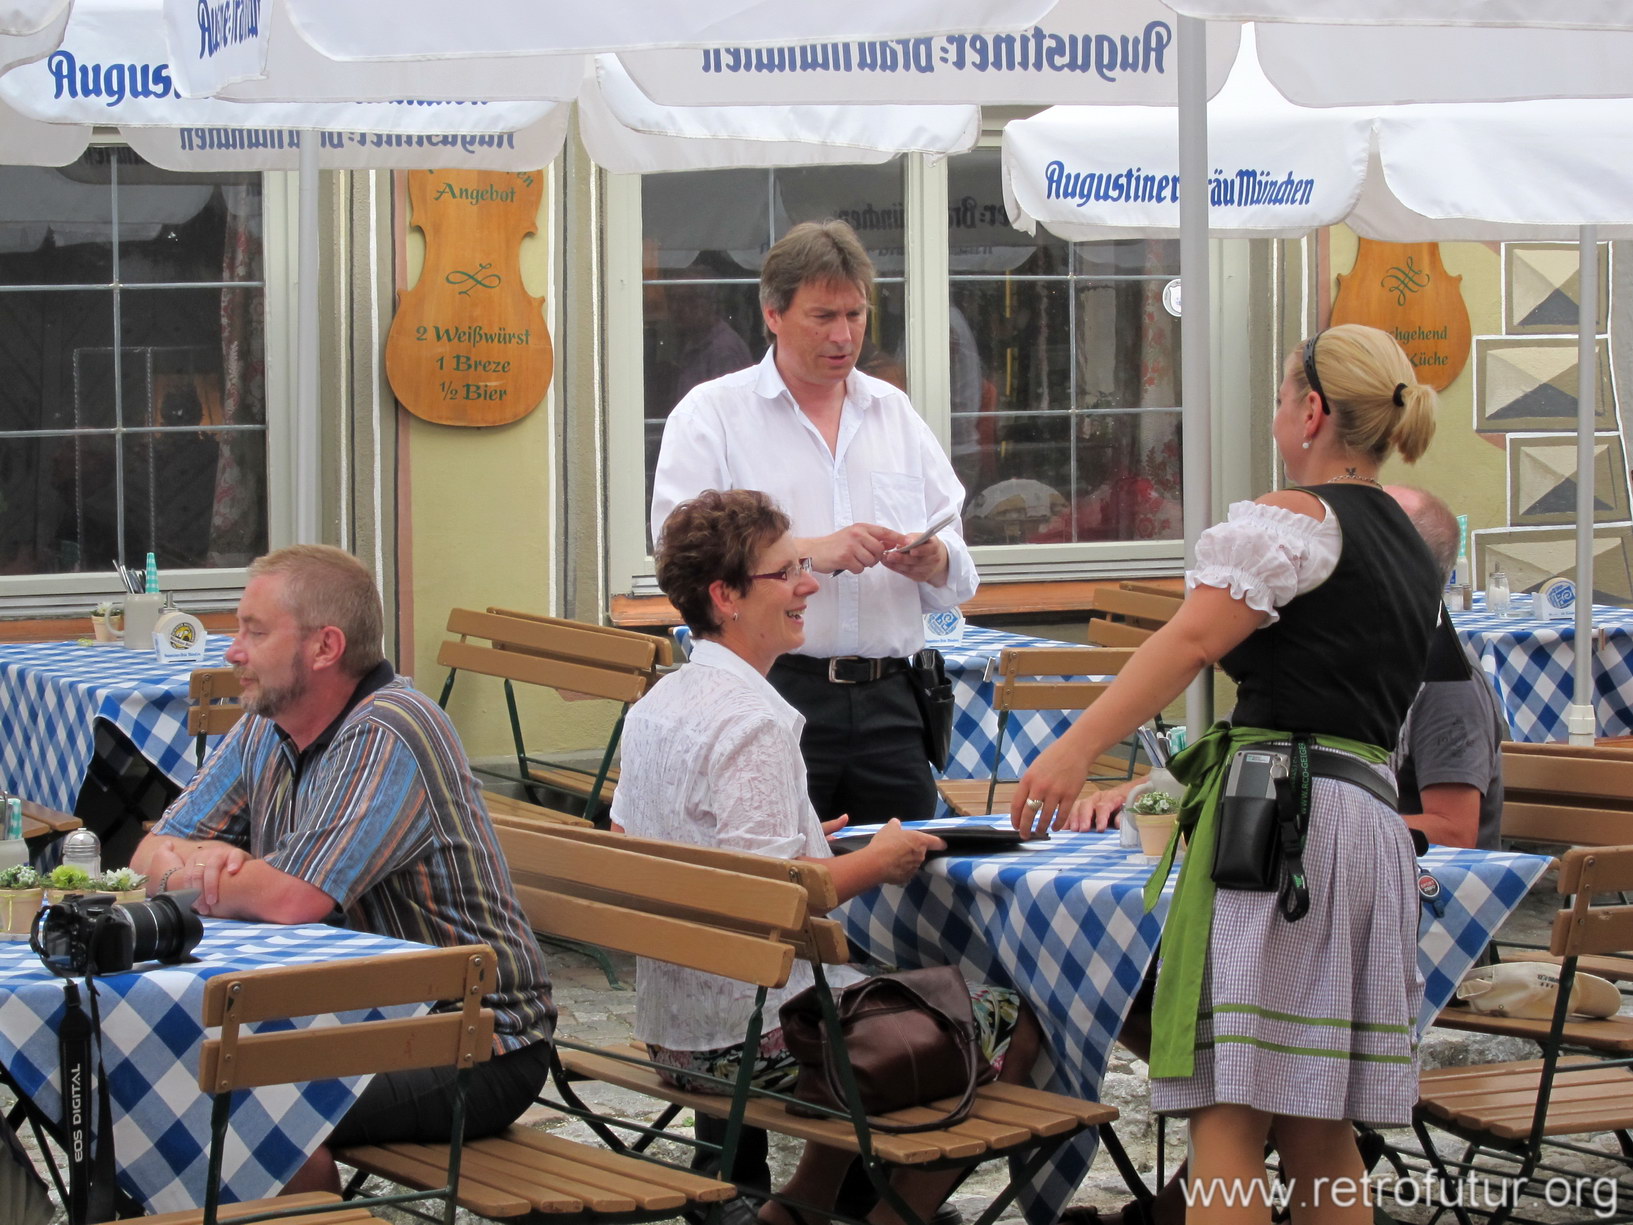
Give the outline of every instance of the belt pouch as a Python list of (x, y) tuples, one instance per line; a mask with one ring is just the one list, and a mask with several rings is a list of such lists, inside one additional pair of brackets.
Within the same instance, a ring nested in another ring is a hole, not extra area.
[(1239, 750), (1232, 760), (1216, 820), (1212, 878), (1217, 887), (1249, 891), (1273, 891), (1277, 886), (1282, 856), (1276, 779), (1286, 776), (1286, 756), (1261, 747), (1251, 746)]

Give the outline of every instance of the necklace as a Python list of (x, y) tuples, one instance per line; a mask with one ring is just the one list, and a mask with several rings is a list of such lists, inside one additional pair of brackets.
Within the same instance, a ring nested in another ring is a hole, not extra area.
[(1369, 484), (1375, 487), (1382, 488), (1381, 482), (1375, 478), (1361, 475), (1357, 473), (1353, 469), (1344, 473), (1328, 477), (1329, 482), (1344, 481), (1350, 481)]

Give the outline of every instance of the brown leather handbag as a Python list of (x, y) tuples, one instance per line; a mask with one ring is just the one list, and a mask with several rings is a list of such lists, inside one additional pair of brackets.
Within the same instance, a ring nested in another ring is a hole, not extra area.
[[(883, 1132), (901, 1133), (939, 1129), (957, 1123), (969, 1114), (977, 1087), (995, 1078), (996, 1072), (979, 1049), (967, 985), (956, 967), (939, 967), (873, 976), (843, 989), (834, 997), (842, 1038), (870, 1127)], [(779, 1012), (786, 1046), (800, 1066), (792, 1096), (812, 1105), (847, 1112), (843, 1083), (833, 1060), (816, 986), (789, 998)], [(933, 1121), (908, 1125), (889, 1123), (874, 1115), (950, 1098), (959, 1099), (956, 1108)], [(789, 1105), (790, 1113), (815, 1115), (821, 1112)]]

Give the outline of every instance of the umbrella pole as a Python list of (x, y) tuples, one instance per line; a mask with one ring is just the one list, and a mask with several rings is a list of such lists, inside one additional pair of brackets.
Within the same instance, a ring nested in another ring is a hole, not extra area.
[(1567, 711), (1568, 740), (1572, 744), (1593, 744), (1596, 730), (1592, 670), (1593, 549), (1595, 516), (1595, 433), (1598, 386), (1597, 367), (1598, 262), (1596, 226), (1586, 225), (1579, 230), (1578, 397), (1577, 445), (1575, 650), (1573, 664), (1573, 700)]
[(295, 542), (319, 543), (321, 481), (319, 457), (319, 287), (318, 132), (303, 132), (298, 162), (298, 205), (297, 314), (294, 442), (296, 495), (295, 518)]
[[(1213, 450), (1211, 440), (1211, 299), (1209, 241), (1206, 24), (1202, 19), (1177, 17), (1178, 69), (1178, 143), (1180, 183), (1180, 257), (1182, 284), (1181, 366), (1182, 400), (1183, 512), (1186, 566), (1194, 565), (1197, 538), (1211, 520)], [(1187, 722), (1193, 742), (1208, 727), (1213, 717), (1212, 670), (1204, 669), (1187, 689)]]

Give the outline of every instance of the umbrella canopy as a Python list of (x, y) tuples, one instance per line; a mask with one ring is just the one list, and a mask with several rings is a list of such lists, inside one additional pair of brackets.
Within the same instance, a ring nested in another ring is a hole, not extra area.
[[(1311, 109), (1289, 103), (1267, 80), (1253, 49), (1262, 27), (1246, 35), (1230, 80), (1209, 108), (1209, 230), (1214, 237), (1293, 237), (1343, 220), (1363, 236), (1391, 241), (1577, 239), (1580, 225), (1596, 225), (1602, 238), (1633, 237), (1633, 100), (1562, 99), (1528, 103), (1415, 104), (1378, 108)], [(1176, 113), (1172, 108), (1061, 106), (1007, 125), (1003, 139), (1003, 185), (1013, 224), (1031, 233), (1038, 222), (1060, 237), (1077, 240), (1144, 234), (1172, 236), (1180, 227)]]
[(69, 0), (6, 0), (0, 7), (0, 73), (15, 65), (29, 62), (46, 54), (58, 45), (69, 17)]
[(1049, 6), (1050, 0), (891, 0), (889, 4), (856, 5), (841, 9), (792, 5), (783, 0), (693, 0), (681, 6), (670, 0), (627, 0), (596, 6), (548, 0), (472, 0), (454, 7), (437, 0), (396, 0), (386, 19), (372, 6), (336, 4), (329, 0), (283, 0), (298, 30), (315, 46), (335, 59), (430, 59), (468, 55), (614, 51), (631, 48), (717, 44), (756, 44), (841, 37), (884, 39), (993, 27), (1017, 28), (1032, 24)]
[[(620, 58), (642, 90), (657, 101), (677, 105), (822, 103), (836, 97), (863, 103), (974, 102), (984, 104), (1112, 103), (1173, 106), (1177, 96), (1175, 33), (1171, 8), (1157, 0), (1059, 0), (1037, 22), (1017, 31), (999, 25), (969, 26), (957, 32), (892, 41), (842, 40), (838, 33), (825, 35), (827, 41), (760, 49), (734, 47), (620, 52)], [(1208, 47), (1208, 94), (1222, 87), (1236, 51), (1235, 27), (1222, 27)]]
[(1259, 21), (1259, 55), (1269, 78), (1290, 101), (1312, 106), (1630, 96), (1633, 84), (1625, 68), (1633, 54), (1633, 5), (1626, 0), (1560, 0), (1546, 5), (1460, 0), (1170, 0), (1179, 13), (1209, 20)]
[[(362, 70), (364, 100), (350, 100), (331, 89), (305, 101), (239, 101), (179, 96), (159, 15), (160, 0), (78, 0), (59, 47), (42, 59), (0, 75), (0, 155), (11, 164), (62, 165), (81, 154), (95, 125), (112, 125), (145, 160), (173, 170), (284, 170), (297, 168), (302, 147), (316, 146), (319, 168), (476, 167), (501, 170), (534, 170), (556, 159), (565, 138), (571, 108), (564, 103), (522, 98), (499, 101), (410, 98), (412, 79), (429, 69), (413, 65), (321, 65)], [(632, 173), (728, 166), (883, 160), (902, 151), (945, 153), (970, 147), (980, 132), (975, 107), (817, 108), (699, 108), (678, 113), (654, 106), (635, 89), (612, 58), (561, 57), (580, 74), (564, 96), (582, 96), (586, 146), (607, 168)]]

